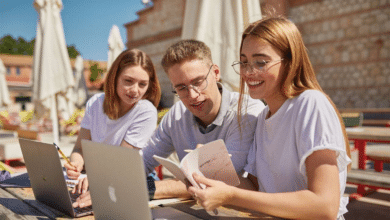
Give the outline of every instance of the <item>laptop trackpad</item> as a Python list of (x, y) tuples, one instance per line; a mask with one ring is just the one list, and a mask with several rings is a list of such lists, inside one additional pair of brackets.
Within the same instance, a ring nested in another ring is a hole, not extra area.
[(153, 218), (155, 220), (163, 220), (167, 219), (182, 220), (190, 220), (201, 219), (171, 207), (163, 207), (161, 208), (155, 208), (151, 209)]

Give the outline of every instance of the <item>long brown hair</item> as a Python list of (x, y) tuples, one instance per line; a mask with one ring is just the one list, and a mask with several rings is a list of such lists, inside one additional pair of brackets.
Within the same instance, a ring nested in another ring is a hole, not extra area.
[(161, 91), (160, 86), (154, 66), (151, 60), (148, 55), (144, 52), (140, 50), (136, 49), (123, 51), (115, 60), (110, 68), (105, 81), (104, 85), (105, 99), (104, 97), (103, 107), (104, 113), (111, 119), (119, 119), (119, 107), (120, 99), (116, 91), (117, 84), (118, 78), (123, 69), (132, 66), (139, 66), (148, 73), (149, 77), (149, 85), (147, 90), (142, 99), (146, 99), (153, 103), (154, 106), (157, 107), (159, 103), (161, 96)]
[[(271, 17), (262, 19), (249, 25), (245, 30), (242, 36), (240, 51), (241, 51), (243, 43), (247, 36), (252, 36), (258, 38), (268, 43), (281, 52), (283, 58), (283, 62), (285, 66), (280, 86), (281, 93), (287, 98), (296, 97), (306, 90), (311, 89), (321, 91), (328, 99), (334, 108), (338, 116), (343, 132), (345, 142), (347, 155), (350, 157), (350, 147), (344, 124), (340, 114), (337, 108), (329, 96), (324, 93), (316, 78), (315, 73), (306, 50), (303, 40), (299, 31), (295, 24), (287, 19), (279, 16), (280, 17)], [(240, 116), (242, 109), (243, 95), (245, 92), (245, 83), (241, 77), (240, 84), (240, 94), (238, 112)]]

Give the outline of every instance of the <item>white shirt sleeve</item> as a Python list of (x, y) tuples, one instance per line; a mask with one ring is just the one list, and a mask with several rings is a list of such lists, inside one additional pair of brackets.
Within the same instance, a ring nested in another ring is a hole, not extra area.
[(344, 138), (340, 122), (334, 108), (325, 95), (318, 91), (310, 91), (312, 92), (307, 92), (299, 97), (299, 108), (296, 114), (297, 119), (295, 125), (296, 143), (298, 155), (300, 162), (300, 172), (306, 176), (306, 172), (305, 159), (315, 151), (324, 149), (328, 149), (336, 151), (339, 171), (345, 170), (347, 165), (350, 161), (346, 154)]
[(142, 148), (144, 147), (146, 143), (152, 135), (157, 125), (157, 112), (155, 108), (152, 108), (148, 109), (140, 109), (139, 113), (135, 118), (133, 122), (131, 123), (126, 132), (124, 138), (125, 141), (133, 146), (138, 148)]

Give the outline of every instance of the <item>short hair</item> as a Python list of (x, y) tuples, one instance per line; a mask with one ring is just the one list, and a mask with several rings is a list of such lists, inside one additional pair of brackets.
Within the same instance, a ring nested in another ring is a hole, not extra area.
[(212, 65), (212, 57), (210, 48), (203, 42), (191, 39), (182, 40), (170, 46), (166, 51), (162, 59), (161, 64), (167, 74), (169, 69), (176, 64), (180, 64), (186, 61), (195, 60), (199, 60), (203, 61), (208, 64)]
[(132, 49), (123, 51), (115, 60), (109, 70), (104, 84), (104, 88), (105, 96), (103, 104), (103, 109), (105, 114), (111, 119), (119, 119), (119, 105), (120, 99), (117, 93), (116, 89), (119, 75), (125, 68), (133, 66), (139, 66), (148, 73), (149, 77), (149, 85), (147, 90), (142, 99), (146, 99), (150, 101), (156, 107), (158, 106), (161, 96), (161, 91), (159, 81), (153, 64), (149, 56), (144, 52), (140, 50), (136, 49)]
[[(271, 45), (272, 47), (280, 52), (283, 59), (282, 64), (285, 66), (281, 81), (280, 88), (281, 93), (287, 98), (296, 97), (306, 90), (311, 89), (318, 90), (324, 93), (332, 105), (337, 113), (342, 127), (348, 156), (350, 155), (349, 143), (342, 118), (337, 108), (329, 96), (325, 94), (318, 82), (301, 35), (296, 25), (285, 17), (279, 16), (270, 16), (250, 24), (245, 30), (242, 35), (240, 50), (241, 53), (244, 40), (248, 37), (251, 36), (256, 38)], [(241, 105), (245, 88), (245, 83), (241, 77), (239, 107), (238, 112), (241, 113)]]

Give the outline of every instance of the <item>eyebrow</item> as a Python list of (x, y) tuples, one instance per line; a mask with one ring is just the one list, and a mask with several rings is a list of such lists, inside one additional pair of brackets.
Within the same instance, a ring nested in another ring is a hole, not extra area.
[[(262, 53), (255, 53), (257, 54), (253, 54), (252, 57), (264, 57), (269, 58), (270, 56), (266, 54)], [(240, 54), (240, 57), (245, 57), (246, 58), (245, 54)]]
[[(192, 82), (197, 82), (197, 81), (205, 79), (206, 76), (199, 76), (195, 78), (190, 81), (190, 84), (194, 83)], [(172, 87), (176, 88), (182, 86), (188, 86), (186, 84), (182, 83), (175, 85)]]
[(135, 80), (140, 82), (144, 82), (145, 83), (151, 81), (149, 80), (139, 80), (130, 76), (124, 76), (124, 79), (128, 79)]

